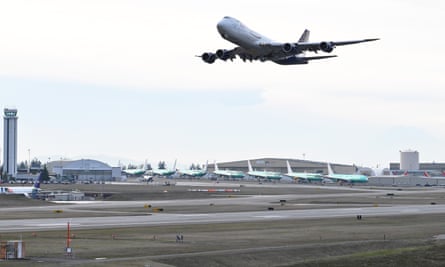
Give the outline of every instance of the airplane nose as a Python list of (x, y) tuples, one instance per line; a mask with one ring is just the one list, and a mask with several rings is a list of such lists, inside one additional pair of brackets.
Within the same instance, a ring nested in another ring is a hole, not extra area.
[(227, 23), (225, 19), (222, 19), (222, 20), (218, 22), (217, 27), (218, 32), (221, 34), (222, 34), (222, 31), (223, 33), (225, 26), (226, 28)]

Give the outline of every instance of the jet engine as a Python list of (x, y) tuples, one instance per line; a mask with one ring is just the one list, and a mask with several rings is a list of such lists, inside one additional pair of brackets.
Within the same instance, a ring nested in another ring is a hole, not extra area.
[(334, 44), (331, 42), (321, 42), (320, 44), (320, 48), (323, 52), (327, 52), (328, 53), (332, 52), (334, 48)]
[(289, 53), (293, 51), (295, 47), (295, 45), (290, 43), (285, 43), (284, 45), (283, 43), (282, 49), (285, 53)]
[(228, 50), (222, 49), (220, 49), (216, 51), (216, 54), (217, 58), (218, 58), (225, 61), (225, 60), (229, 59), (230, 55), (229, 56)]
[(211, 64), (215, 62), (216, 58), (216, 55), (214, 53), (206, 52), (201, 55), (202, 60), (207, 63)]

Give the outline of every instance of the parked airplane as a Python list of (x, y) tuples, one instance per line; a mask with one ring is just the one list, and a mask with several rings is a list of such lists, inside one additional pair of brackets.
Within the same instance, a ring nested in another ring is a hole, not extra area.
[(175, 161), (172, 169), (154, 169), (148, 172), (154, 176), (160, 176), (165, 177), (170, 176), (176, 173), (176, 159)]
[(247, 174), (250, 176), (260, 179), (277, 180), (281, 179), (282, 177), (280, 173), (279, 172), (263, 171), (254, 171), (251, 165), (250, 160), (248, 160), (248, 170), (249, 170)]
[(147, 170), (146, 168), (141, 168), (137, 169), (130, 169), (122, 170), (123, 173), (130, 176), (134, 176), (139, 177), (145, 174)]
[(204, 62), (211, 64), (215, 62), (216, 58), (225, 61), (228, 59), (232, 60), (238, 56), (244, 61), (260, 60), (261, 62), (270, 61), (279, 64), (284, 65), (307, 64), (311, 60), (323, 59), (327, 58), (336, 57), (336, 55), (316, 56), (304, 56), (305, 51), (315, 52), (322, 51), (328, 53), (332, 52), (336, 46), (340, 46), (380, 40), (378, 38), (347, 41), (337, 41), (309, 42), (309, 30), (305, 30), (297, 43), (288, 42), (286, 43), (276, 42), (250, 29), (244, 25), (238, 20), (232, 17), (226, 16), (217, 25), (217, 29), (221, 37), (239, 46), (230, 50), (222, 49), (217, 50), (216, 53), (208, 52), (204, 53), (200, 56)]
[(194, 170), (189, 169), (185, 170), (178, 170), (177, 173), (179, 173), (180, 176), (195, 177), (201, 177), (206, 175), (207, 173), (207, 168), (208, 162), (206, 162), (205, 168), (201, 170), (197, 169), (192, 169)]
[(297, 172), (293, 172), (291, 167), (289, 161), (286, 161), (287, 165), (287, 173), (285, 174), (284, 175), (292, 178), (296, 180), (305, 180), (309, 182), (320, 182), (324, 179), (323, 178), (322, 174), (316, 173)]
[(215, 167), (215, 169), (213, 173), (221, 177), (230, 178), (244, 178), (245, 175), (244, 172), (240, 171), (230, 170), (219, 170), (216, 161), (214, 165)]
[(33, 186), (18, 186), (4, 187), (0, 187), (0, 194), (18, 194), (23, 195), (29, 198), (33, 195), (31, 194), (38, 193), (36, 192), (40, 191), (40, 176), (36, 181)]
[(324, 177), (332, 180), (336, 182), (355, 183), (364, 183), (368, 182), (368, 177), (364, 175), (358, 174), (335, 174), (332, 169), (330, 164), (328, 163), (327, 162), (328, 171), (328, 175), (324, 176)]

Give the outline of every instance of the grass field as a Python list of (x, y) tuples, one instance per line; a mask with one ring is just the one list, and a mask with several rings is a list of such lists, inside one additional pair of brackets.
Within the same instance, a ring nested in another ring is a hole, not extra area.
[[(72, 245), (74, 253), (73, 257), (66, 257), (64, 251), (66, 244), (66, 231), (51, 231), (12, 233), (0, 233), (0, 240), (24, 239), (26, 246), (26, 260), (0, 262), (0, 266), (194, 266), (392, 266), (445, 266), (445, 242), (434, 239), (436, 235), (445, 234), (445, 214), (417, 216), (366, 217), (359, 221), (353, 218), (314, 219), (298, 220), (276, 220), (256, 222), (197, 224), (102, 229), (72, 230)], [(243, 188), (241, 192), (245, 194), (295, 194), (307, 195), (303, 200), (289, 200), (283, 207), (277, 202), (265, 204), (285, 209), (303, 208), (300, 202), (316, 205), (349, 206), (386, 205), (442, 203), (443, 193), (432, 193), (409, 195), (395, 195), (390, 197), (385, 194), (374, 196), (364, 196), (359, 192), (350, 197), (335, 197), (335, 191), (313, 188)], [(102, 191), (115, 192), (121, 199), (136, 200), (151, 200), (209, 198), (209, 203), (216, 197), (231, 197), (231, 194), (215, 194), (189, 192), (186, 187), (143, 186), (117, 187), (113, 185), (81, 185), (91, 191)], [(5, 209), (1, 211), (0, 219), (13, 218), (75, 216), (91, 216), (91, 212), (99, 212), (100, 208), (86, 210), (70, 211), (67, 205), (56, 205), (41, 201), (24, 199), (17, 196), (0, 196), (0, 201), (10, 208), (19, 208), (27, 206), (44, 207), (44, 211), (36, 211), (26, 215)], [(237, 205), (222, 206), (205, 204), (185, 207), (179, 204), (168, 206), (165, 212), (213, 212), (254, 210), (267, 208), (263, 205), (243, 205), (241, 200)], [(104, 216), (110, 212), (115, 216), (117, 212), (140, 214), (148, 211), (143, 206), (123, 209), (115, 208), (102, 211)], [(312, 198), (310, 194), (334, 194), (322, 199)], [(176, 243), (176, 234), (181, 234), (185, 237), (182, 243)], [(54, 214), (53, 209), (67, 209), (62, 213)], [(348, 192), (341, 190), (336, 193)]]

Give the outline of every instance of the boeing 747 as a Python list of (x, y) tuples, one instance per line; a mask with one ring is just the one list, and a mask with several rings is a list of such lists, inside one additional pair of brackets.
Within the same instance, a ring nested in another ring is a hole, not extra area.
[(331, 53), (335, 47), (379, 40), (378, 38), (347, 41), (333, 41), (309, 42), (309, 36), (310, 32), (306, 29), (301, 36), (298, 42), (291, 42), (283, 43), (274, 41), (250, 29), (238, 20), (232, 17), (226, 16), (217, 24), (217, 29), (222, 38), (239, 46), (230, 50), (222, 49), (217, 50), (215, 53), (209, 52), (204, 53), (200, 56), (204, 62), (211, 64), (218, 59), (225, 61), (228, 59), (232, 60), (239, 56), (243, 61), (250, 60), (248, 61), (259, 60), (262, 62), (269, 61), (282, 65), (308, 64), (310, 60), (322, 59), (336, 57), (336, 55), (308, 56), (304, 56), (304, 52), (315, 52), (322, 51), (327, 53)]

